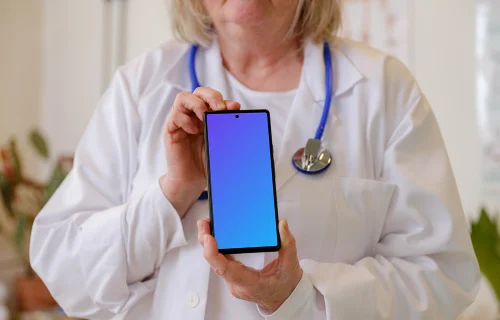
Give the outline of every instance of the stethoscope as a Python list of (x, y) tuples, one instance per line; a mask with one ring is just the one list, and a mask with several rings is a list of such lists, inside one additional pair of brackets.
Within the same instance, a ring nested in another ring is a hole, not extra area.
[[(323, 51), (325, 67), (325, 86), (326, 90), (324, 107), (321, 119), (314, 138), (309, 139), (305, 147), (298, 150), (292, 157), (292, 164), (299, 172), (310, 175), (314, 174), (318, 174), (328, 169), (332, 162), (332, 157), (330, 152), (326, 149), (322, 149), (322, 144), (321, 142), (328, 118), (333, 94), (333, 82), (332, 61), (330, 45), (325, 41)], [(192, 89), (193, 93), (200, 85), (197, 76), (195, 64), (196, 53), (199, 47), (198, 45), (193, 45), (190, 50), (189, 61), (189, 71)], [(198, 200), (208, 200), (208, 191), (203, 191)]]

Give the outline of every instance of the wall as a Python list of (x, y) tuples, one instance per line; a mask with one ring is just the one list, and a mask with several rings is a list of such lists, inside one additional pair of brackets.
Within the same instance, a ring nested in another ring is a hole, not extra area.
[[(474, 54), (475, 0), (414, 0), (414, 45), (413, 69), (423, 89), (431, 103), (441, 126), (456, 177), (465, 210), (469, 214), (475, 213), (479, 203), (479, 172), (480, 150), (475, 118), (474, 77), (475, 59)], [(46, 11), (45, 22), (45, 84), (42, 117), (43, 123), (58, 150), (73, 150), (86, 125), (100, 93), (101, 39), (102, 1), (54, 0), (45, 0), (44, 5)], [(129, 60), (170, 37), (167, 14), (164, 5), (165, 0), (128, 0), (128, 9), (125, 59)]]
[(87, 1), (75, 0), (43, 0), (44, 13), (43, 20), (44, 24), (43, 37), (44, 50), (43, 71), (43, 88), (41, 118), (41, 122), (52, 144), (55, 153), (72, 152), (77, 144), (91, 116), (101, 92), (101, 67), (103, 58), (101, 54), (102, 36), (101, 32), (102, 20), (102, 5), (104, 1), (98, 0)]
[(0, 55), (0, 145), (4, 144), (12, 135), (18, 137), (21, 143), (20, 148), (22, 153), (28, 156), (25, 158), (27, 171), (31, 173), (36, 172), (33, 155), (27, 147), (25, 136), (38, 122), (40, 102), (41, 60), (41, 6), (40, 1), (0, 0), (0, 42), (1, 46)]
[[(43, 94), (42, 101), (41, 122), (51, 141), (56, 152), (72, 152), (77, 144), (83, 132), (100, 96), (110, 81), (110, 71), (103, 67), (113, 62), (107, 50), (115, 51), (114, 47), (106, 36), (115, 18), (112, 5), (103, 0), (82, 1), (76, 0), (43, 0), (45, 29), (43, 35), (44, 51)], [(127, 26), (123, 56), (125, 61), (132, 59), (151, 47), (156, 45), (168, 38), (168, 22), (163, 0), (129, 0), (127, 4), (128, 8), (128, 17), (124, 21)]]
[[(40, 103), (41, 65), (42, 60), (41, 39), (41, 3), (36, 0), (0, 0), (0, 145), (4, 145), (11, 136), (16, 136), (19, 142), (19, 148), (23, 157), (25, 171), (32, 176), (38, 172), (37, 160), (29, 147), (25, 137), (30, 130), (38, 124)], [(0, 224), (4, 229), (0, 234), (0, 283), (5, 283), (10, 291), (13, 287), (15, 277), (25, 269), (14, 249), (9, 231), (15, 226), (15, 221), (7, 216), (2, 205), (0, 205)], [(14, 295), (9, 295), (8, 302), (11, 307), (14, 301)]]
[(153, 47), (166, 40), (171, 38), (168, 16), (165, 3), (168, 1), (162, 0), (129, 0), (129, 11), (127, 27), (128, 32), (127, 41), (127, 61), (139, 55), (149, 48)]
[(475, 101), (475, 0), (414, 0), (415, 6), (415, 27), (414, 31), (415, 41), (414, 70), (424, 92), (427, 96), (433, 108), (439, 122), (444, 137), (455, 174), (465, 211), (470, 216), (474, 216), (480, 203), (480, 145), (479, 136), (476, 126)]

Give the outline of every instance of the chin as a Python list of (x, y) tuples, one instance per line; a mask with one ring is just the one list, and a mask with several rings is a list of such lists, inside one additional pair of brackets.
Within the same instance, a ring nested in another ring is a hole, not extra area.
[(264, 24), (267, 19), (272, 13), (272, 8), (269, 7), (268, 1), (258, 0), (227, 0), (224, 6), (224, 15), (226, 21), (244, 26), (259, 26)]

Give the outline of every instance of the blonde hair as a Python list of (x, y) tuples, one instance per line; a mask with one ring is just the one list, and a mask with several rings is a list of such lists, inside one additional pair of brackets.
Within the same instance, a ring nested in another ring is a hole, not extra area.
[[(314, 42), (333, 41), (341, 28), (342, 22), (341, 0), (299, 0), (295, 18), (290, 30), (290, 35), (299, 37), (302, 39), (311, 38)], [(209, 44), (213, 35), (211, 19), (206, 12), (202, 0), (168, 0), (170, 3), (170, 12), (172, 29), (176, 38), (180, 39), (189, 43), (197, 43), (203, 45)]]

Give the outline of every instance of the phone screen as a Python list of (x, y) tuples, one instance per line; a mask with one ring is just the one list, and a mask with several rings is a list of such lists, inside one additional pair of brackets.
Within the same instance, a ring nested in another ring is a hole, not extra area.
[(250, 111), (206, 113), (205, 118), (205, 135), (209, 184), (209, 197), (211, 209), (211, 221), (212, 231), (221, 252), (232, 253), (275, 251), (279, 249), (278, 221), (270, 124), (270, 116), (267, 110)]

